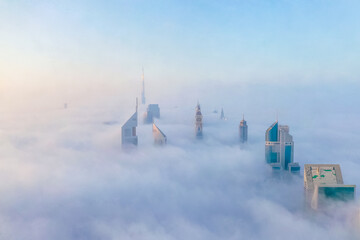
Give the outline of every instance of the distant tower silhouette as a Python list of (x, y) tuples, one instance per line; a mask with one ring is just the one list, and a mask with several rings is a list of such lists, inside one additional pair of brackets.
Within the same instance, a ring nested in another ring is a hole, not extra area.
[(132, 145), (130, 144), (137, 145), (138, 143), (138, 138), (136, 134), (136, 129), (138, 122), (138, 101), (136, 98), (136, 111), (130, 118), (122, 127), (122, 144), (123, 146), (128, 145)]
[(142, 104), (145, 105), (146, 103), (145, 94), (145, 90), (144, 75), (144, 68), (142, 68), (142, 92), (141, 96), (142, 100)]
[(195, 133), (196, 137), (201, 138), (203, 134), (202, 131), (203, 130), (202, 119), (203, 118), (202, 115), (201, 110), (199, 102), (196, 107), (196, 111), (195, 120), (196, 120), (195, 127)]
[(222, 120), (226, 120), (224, 114), (223, 107), (221, 110), (221, 114), (220, 119)]
[(160, 109), (158, 104), (149, 104), (147, 110), (147, 111), (144, 115), (144, 124), (150, 124), (154, 122), (154, 118), (160, 118)]
[(247, 123), (244, 119), (244, 115), (243, 117), (243, 120), (240, 122), (239, 129), (240, 142), (243, 143), (247, 142), (248, 136), (248, 128)]

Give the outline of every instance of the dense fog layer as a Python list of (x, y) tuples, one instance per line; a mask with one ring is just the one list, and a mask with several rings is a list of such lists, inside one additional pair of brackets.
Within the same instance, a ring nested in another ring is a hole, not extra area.
[[(176, 90), (162, 91), (148, 90), (147, 103), (159, 103), (161, 111), (161, 119), (155, 121), (168, 138), (168, 144), (163, 147), (154, 147), (150, 125), (143, 125), (141, 119), (146, 106), (139, 105), (139, 147), (125, 151), (121, 149), (121, 126), (135, 110), (135, 94), (116, 94), (115, 90), (106, 93), (88, 94), (84, 90), (78, 98), (67, 97), (68, 108), (64, 110), (62, 98), (47, 96), (17, 97), (14, 101), (23, 101), (22, 107), (11, 109), (10, 97), (2, 104), (0, 157), (0, 239), (217, 239), (352, 239), (356, 238), (359, 214), (356, 202), (329, 214), (314, 214), (304, 211), (302, 171), (300, 176), (286, 176), (282, 179), (274, 178), (264, 160), (264, 136), (266, 128), (275, 121), (278, 114), (280, 124), (288, 124), (295, 143), (295, 161), (303, 165), (309, 163), (340, 163), (345, 184), (358, 184), (360, 180), (359, 148), (357, 144), (360, 140), (358, 100), (356, 96), (359, 85), (302, 86), (273, 84), (223, 85), (219, 83), (203, 87), (195, 85)], [(204, 137), (201, 141), (194, 138), (194, 114), (197, 101), (201, 104), (204, 120)], [(238, 125), (244, 113), (249, 126), (249, 142), (241, 148), (238, 142)], [(221, 107), (224, 111), (228, 121), (219, 121)]]

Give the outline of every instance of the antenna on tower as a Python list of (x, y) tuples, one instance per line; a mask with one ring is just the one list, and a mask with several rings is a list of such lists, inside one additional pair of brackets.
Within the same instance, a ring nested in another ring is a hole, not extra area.
[(144, 81), (144, 67), (142, 65), (142, 81)]

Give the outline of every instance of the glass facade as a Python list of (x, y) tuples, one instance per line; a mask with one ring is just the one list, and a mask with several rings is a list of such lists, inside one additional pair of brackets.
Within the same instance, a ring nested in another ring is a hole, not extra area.
[(278, 141), (278, 122), (275, 122), (274, 124), (267, 129), (265, 139), (267, 141)]
[(292, 146), (290, 145), (288, 146), (286, 146), (285, 149), (285, 169), (288, 169), (288, 164), (291, 163), (292, 159)]

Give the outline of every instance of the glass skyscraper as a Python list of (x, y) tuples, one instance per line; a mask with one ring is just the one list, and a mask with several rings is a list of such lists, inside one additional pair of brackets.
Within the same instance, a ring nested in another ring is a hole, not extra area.
[(202, 115), (200, 106), (199, 102), (196, 107), (195, 122), (195, 134), (197, 138), (201, 138), (203, 134)]
[(294, 144), (292, 136), (289, 133), (289, 127), (285, 125), (279, 125), (277, 121), (271, 125), (266, 131), (265, 138), (265, 158), (267, 163), (275, 167), (281, 166), (281, 169), (288, 170), (288, 164), (293, 163), (294, 157)]
[(244, 119), (243, 117), (243, 119), (240, 123), (239, 128), (239, 132), (240, 142), (243, 143), (247, 142), (248, 136), (248, 128), (247, 123)]

